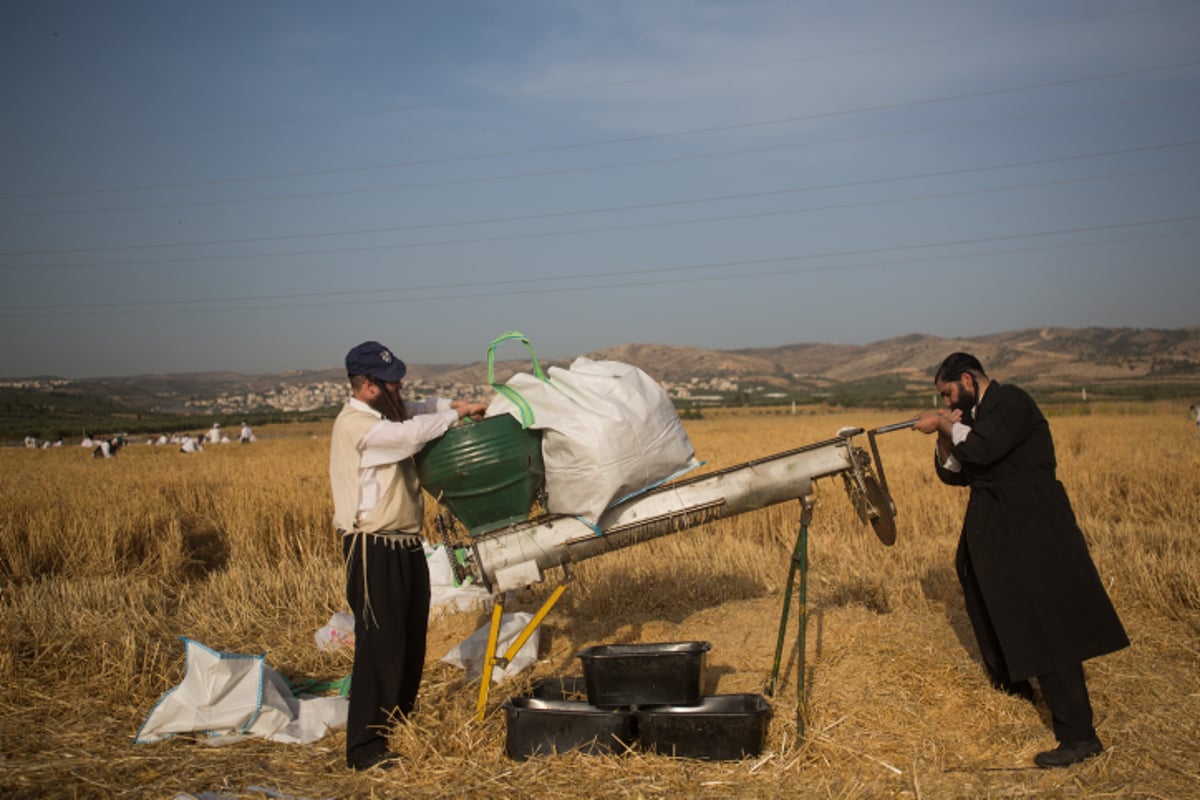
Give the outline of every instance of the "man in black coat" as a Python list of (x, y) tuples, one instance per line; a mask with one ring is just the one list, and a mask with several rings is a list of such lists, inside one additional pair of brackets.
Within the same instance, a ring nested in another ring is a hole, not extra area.
[(1033, 700), (1032, 678), (1036, 678), (1051, 714), (1058, 747), (1035, 756), (1038, 767), (1067, 766), (1100, 753), (1104, 748), (1096, 735), (1082, 661), (1129, 646), (1129, 640), (1098, 575), (1062, 484), (1057, 480), (1054, 447), (1048, 423), (1031, 397), (1019, 388), (988, 379), (978, 359), (963, 352), (947, 357), (935, 375), (935, 386), (946, 403), (946, 409), (921, 413), (914, 424), (918, 431), (937, 434), (936, 473), (944, 483), (971, 488), (955, 563), (985, 668), (996, 688)]

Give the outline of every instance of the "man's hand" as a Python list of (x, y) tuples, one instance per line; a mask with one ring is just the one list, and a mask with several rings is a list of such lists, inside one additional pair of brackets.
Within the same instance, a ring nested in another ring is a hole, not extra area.
[(925, 434), (940, 433), (950, 435), (954, 423), (961, 422), (962, 414), (961, 410), (955, 409), (940, 409), (936, 411), (925, 411), (918, 415), (914, 424), (913, 428)]
[(924, 411), (918, 415), (913, 426), (915, 430), (925, 434), (930, 434), (938, 432), (941, 420), (941, 414), (937, 411)]
[(478, 402), (474, 403), (463, 400), (455, 400), (451, 402), (451, 408), (457, 412), (460, 418), (469, 417), (476, 420), (483, 419), (489, 404), (485, 402)]

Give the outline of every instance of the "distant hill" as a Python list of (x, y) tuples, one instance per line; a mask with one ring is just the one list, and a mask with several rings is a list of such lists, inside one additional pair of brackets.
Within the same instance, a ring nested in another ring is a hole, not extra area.
[[(917, 333), (862, 345), (800, 343), (768, 348), (721, 350), (654, 344), (625, 344), (585, 354), (594, 359), (609, 359), (635, 364), (669, 388), (697, 387), (693, 394), (717, 390), (729, 402), (825, 401), (852, 404), (901, 405), (930, 392), (931, 375), (944, 356), (959, 349), (977, 354), (992, 377), (1025, 386), (1043, 398), (1076, 398), (1084, 388), (1094, 397), (1177, 397), (1200, 400), (1200, 326), (1181, 329), (1045, 328), (950, 339)], [(180, 414), (228, 421), (231, 415), (312, 412), (333, 407), (345, 396), (345, 370), (335, 367), (262, 375), (216, 372), (65, 380), (45, 377), (0, 381), (0, 420), (5, 434), (41, 422), (67, 430), (85, 427), (83, 420)], [(486, 363), (464, 364), (410, 364), (407, 382), (421, 392), (486, 393)], [(524, 358), (496, 362), (498, 381), (531, 368)], [(569, 360), (545, 360), (542, 366), (568, 366)], [(267, 405), (253, 406), (249, 398), (271, 400)]]
[[(591, 358), (617, 360), (635, 364), (660, 381), (682, 382), (697, 377), (729, 376), (742, 382), (787, 387), (802, 385), (825, 387), (887, 377), (929, 385), (933, 371), (945, 356), (954, 351), (969, 351), (978, 356), (990, 374), (1002, 380), (1047, 388), (1144, 382), (1200, 382), (1200, 326), (1183, 329), (1047, 328), (954, 339), (916, 334), (860, 345), (809, 343), (726, 351), (652, 344), (627, 344), (587, 354)], [(443, 372), (464, 377), (479, 374), (480, 364)], [(514, 369), (528, 369), (519, 362), (497, 364), (497, 373), (505, 374)]]

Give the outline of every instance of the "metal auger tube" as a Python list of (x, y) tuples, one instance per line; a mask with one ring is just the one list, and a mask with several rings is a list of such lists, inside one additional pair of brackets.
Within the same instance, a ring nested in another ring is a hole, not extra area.
[(851, 443), (849, 437), (840, 437), (738, 465), (724, 470), (674, 482), (643, 493), (605, 511), (595, 528), (572, 516), (553, 516), (522, 523), (480, 535), (472, 540), (473, 567), (478, 577), (496, 593), (521, 588), (541, 581), (544, 570), (581, 560), (707, 523), (810, 495), (813, 480), (844, 473), (861, 474), (870, 465), (870, 457)]

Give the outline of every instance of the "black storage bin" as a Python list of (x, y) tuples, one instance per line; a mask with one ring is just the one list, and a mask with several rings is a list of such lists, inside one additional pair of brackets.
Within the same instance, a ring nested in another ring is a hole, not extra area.
[(513, 697), (504, 703), (507, 724), (506, 753), (511, 759), (522, 760), (535, 755), (551, 755), (573, 750), (589, 753), (612, 752), (621, 753), (634, 742), (636, 734), (636, 717), (632, 711), (601, 709), (579, 701), (530, 697)]
[(771, 709), (765, 698), (754, 693), (706, 696), (699, 705), (641, 708), (636, 711), (639, 736), (643, 750), (652, 750), (661, 755), (710, 760), (732, 760), (760, 755), (765, 740)]
[(531, 685), (528, 696), (539, 699), (550, 700), (567, 700), (586, 701), (586, 686), (584, 680), (581, 676), (564, 676), (560, 677), (549, 677), (536, 680)]
[(668, 643), (602, 645), (586, 648), (577, 654), (582, 662), (588, 702), (596, 707), (616, 707), (658, 705), (693, 705), (699, 703), (703, 689), (706, 654), (711, 648), (710, 642), (689, 641)]

